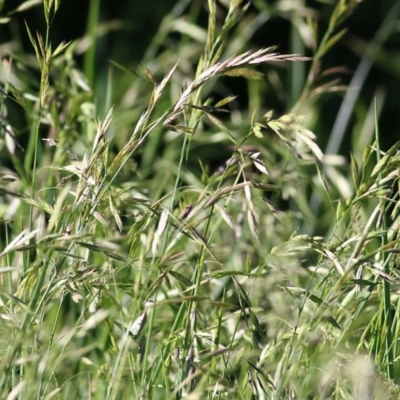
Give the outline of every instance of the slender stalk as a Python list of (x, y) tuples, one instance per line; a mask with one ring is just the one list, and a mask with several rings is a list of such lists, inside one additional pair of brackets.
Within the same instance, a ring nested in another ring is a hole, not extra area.
[[(394, 379), (394, 363), (393, 340), (393, 336), (391, 294), (391, 286), (390, 281), (385, 279), (383, 282), (383, 301), (384, 305), (382, 317), (382, 324), (385, 335), (385, 351), (384, 353), (386, 361), (386, 367), (388, 376), (390, 379)], [(381, 220), (382, 228), (381, 244), (384, 248), (388, 243), (388, 216), (384, 201), (382, 201), (381, 210), (382, 216)], [(381, 159), (380, 137), (379, 132), (379, 127), (377, 117), (377, 106), (375, 100), (375, 134), (376, 156), (377, 163), (379, 163)], [(387, 254), (382, 252), (381, 257), (381, 261), (385, 268), (385, 273), (391, 276), (390, 266)], [(378, 173), (379, 181), (383, 178), (382, 173)]]

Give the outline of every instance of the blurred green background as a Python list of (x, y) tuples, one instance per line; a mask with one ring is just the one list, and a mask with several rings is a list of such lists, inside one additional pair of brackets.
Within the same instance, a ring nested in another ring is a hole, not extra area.
[[(153, 55), (148, 50), (153, 40), (160, 40), (160, 45), (154, 50), (160, 53), (167, 47), (174, 49), (182, 39), (180, 32), (182, 27), (168, 27), (168, 35), (159, 34), (158, 38), (154, 39), (162, 22), (170, 12), (200, 27), (207, 28), (207, 2), (203, 0), (182, 1), (170, 0), (148, 0), (144, 2), (125, 0), (95, 0), (76, 2), (62, 1), (51, 27), (50, 37), (53, 43), (82, 39), (88, 32), (88, 16), (91, 12), (95, 21), (98, 17), (94, 59), (95, 67), (93, 76), (88, 77), (94, 87), (98, 102), (102, 102), (102, 95), (105, 91), (108, 71), (113, 60), (125, 66), (133, 68), (142, 63), (150, 62)], [(375, 38), (379, 30), (386, 29), (388, 33), (382, 43), (376, 43), (376, 52), (372, 56), (373, 65), (362, 85), (361, 92), (345, 131), (345, 138), (340, 148), (341, 153), (346, 155), (350, 152), (358, 113), (364, 115), (374, 97), (378, 96), (382, 109), (380, 116), (380, 127), (387, 147), (400, 138), (399, 98), (400, 88), (400, 34), (394, 8), (399, 3), (392, 0), (364, 0), (345, 23), (348, 33), (324, 58), (322, 68), (326, 70), (337, 67), (345, 67), (347, 71), (340, 74), (341, 84), (348, 85), (358, 67), (367, 47)], [(309, 55), (313, 53), (299, 34), (298, 28), (309, 15), (317, 16), (318, 32), (325, 33), (335, 1), (276, 1), (254, 0), (251, 5), (241, 25), (241, 29), (255, 31), (248, 33), (247, 48), (251, 50), (278, 44), (280, 53), (299, 52)], [(289, 111), (299, 93), (296, 87), (301, 88), (307, 72), (307, 65), (303, 65), (293, 77), (288, 69), (280, 71), (282, 86), (269, 87), (265, 94), (263, 107), (281, 112)], [(0, 31), (2, 44), (21, 37), (25, 52), (33, 53), (25, 28), (24, 21), (35, 31), (44, 32), (45, 25), (42, 7), (35, 7), (14, 16), (10, 24), (0, 25)], [(318, 99), (318, 116), (314, 129), (321, 147), (325, 150), (344, 96), (343, 91), (324, 95)], [(117, 70), (114, 75), (113, 102), (117, 102), (123, 95), (128, 81), (133, 78)], [(227, 84), (233, 92), (239, 94), (239, 102), (247, 102), (249, 94), (246, 82), (241, 80), (230, 80)], [(5, 1), (2, 15), (6, 14), (23, 1)], [(76, 52), (76, 59), (83, 68), (89, 62)], [(385, 25), (385, 20), (391, 14), (397, 22)], [(296, 81), (294, 86), (290, 80)]]

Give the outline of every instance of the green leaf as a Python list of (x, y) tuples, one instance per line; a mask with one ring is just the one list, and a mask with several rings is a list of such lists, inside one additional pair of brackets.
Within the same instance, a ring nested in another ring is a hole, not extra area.
[(325, 318), (332, 326), (340, 330), (341, 330), (341, 328), (339, 324), (337, 322), (332, 316), (329, 316)]
[(172, 276), (178, 281), (186, 287), (191, 286), (192, 284), (191, 280), (185, 277), (180, 273), (176, 271), (170, 269), (169, 274)]

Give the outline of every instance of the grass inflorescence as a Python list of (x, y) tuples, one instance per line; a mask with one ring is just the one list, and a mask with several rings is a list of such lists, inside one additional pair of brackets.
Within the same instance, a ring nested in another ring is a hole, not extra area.
[[(207, 29), (196, 24), (197, 8), (181, 0), (164, 18), (139, 67), (132, 69), (113, 59), (105, 83), (96, 81), (96, 43), (100, 1), (91, 1), (85, 38), (70, 42), (52, 43), (52, 25), (60, 6), (60, 0), (27, 1), (1, 19), (2, 24), (12, 23), (14, 16), (36, 6), (43, 9), (46, 29), (40, 33), (26, 21), (25, 30), (33, 51), (24, 54), (16, 39), (4, 46), (1, 54), (0, 135), (0, 242), (1, 314), (0, 393), (4, 399), (122, 399), (398, 399), (398, 300), (400, 276), (397, 269), (399, 212), (397, 191), (399, 143), (384, 151), (381, 145), (378, 104), (370, 108), (372, 128), (364, 130), (349, 159), (322, 152), (312, 128), (319, 99), (329, 93), (354, 89), (341, 84), (333, 71), (323, 71), (323, 59), (346, 33), (346, 19), (357, 10), (358, 0), (340, 0), (334, 5), (326, 32), (318, 37), (317, 14), (305, 7), (290, 20), (304, 36), (292, 36), (294, 50), (312, 48), (312, 58), (301, 54), (282, 54), (277, 46), (249, 50), (247, 40), (267, 18), (258, 1), (259, 15), (248, 17), (249, 4), (239, 0), (206, 2)], [(291, 109), (281, 114), (264, 108), (265, 82), (279, 92), (279, 73), (290, 69), (293, 83), (288, 96)], [(228, 80), (245, 80), (249, 95), (247, 104), (240, 103)], [(268, 12), (287, 13), (283, 1)], [(75, 58), (84, 54), (82, 71)], [(337, 124), (347, 124), (346, 117), (338, 117)]]

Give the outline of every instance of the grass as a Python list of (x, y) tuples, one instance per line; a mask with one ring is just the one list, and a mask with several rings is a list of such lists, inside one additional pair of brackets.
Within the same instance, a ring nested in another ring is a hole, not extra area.
[[(52, 21), (60, 5), (59, 1), (42, 1), (47, 29), (42, 34), (26, 23), (33, 53), (23, 53), (17, 41), (8, 44), (2, 57), (0, 216), (1, 339), (0, 378), (1, 398), (168, 399), (398, 399), (399, 272), (397, 268), (399, 212), (397, 188), (399, 143), (383, 151), (379, 122), (380, 105), (375, 102), (363, 118), (373, 122), (353, 150), (350, 160), (321, 151), (311, 127), (318, 113), (317, 100), (329, 93), (348, 89), (320, 69), (321, 61), (343, 36), (347, 17), (357, 12), (357, 1), (339, 1), (333, 9), (327, 32), (318, 40), (316, 15), (308, 8), (293, 17), (292, 48), (306, 49), (296, 27), (306, 29), (314, 54), (311, 59), (299, 54), (280, 54), (276, 48), (248, 49), (246, 43), (267, 14), (248, 16), (248, 5), (240, 0), (207, 3), (208, 28), (196, 24), (199, 11), (180, 0), (163, 21), (141, 64), (135, 71), (115, 60), (98, 96), (95, 91), (95, 42), (100, 3), (92, 0), (86, 35), (93, 43), (84, 56), (84, 74), (74, 61), (85, 40), (56, 44), (51, 42)], [(282, 116), (264, 108), (263, 97), (273, 89), (279, 97), (280, 73), (289, 68), (293, 82), (289, 96), (292, 109)], [(229, 83), (235, 79), (248, 82), (249, 104), (240, 104)], [(379, 47), (390, 33), (387, 29), (373, 40)], [(399, 1), (386, 17), (395, 21)], [(339, 115), (337, 124), (347, 124), (347, 118)], [(285, 12), (280, 2), (274, 12)], [(24, 2), (27, 9), (38, 2)]]

